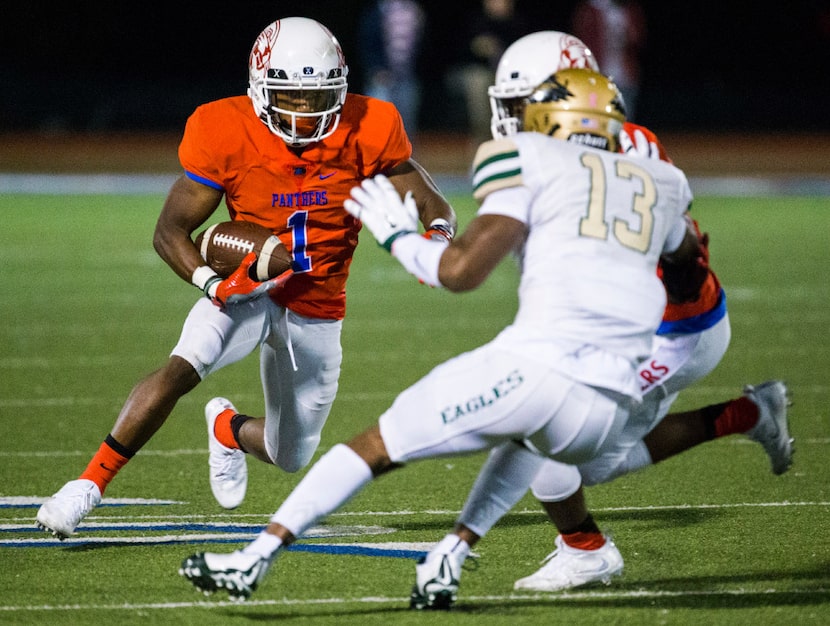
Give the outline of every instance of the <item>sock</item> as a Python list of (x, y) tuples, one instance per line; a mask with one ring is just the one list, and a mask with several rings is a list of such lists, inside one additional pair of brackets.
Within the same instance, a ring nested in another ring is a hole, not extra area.
[(595, 550), (600, 548), (604, 545), (606, 541), (604, 536), (596, 524), (590, 513), (587, 518), (574, 528), (559, 532), (564, 542), (570, 547), (582, 550)]
[(297, 538), (320, 518), (324, 517), (343, 505), (374, 479), (369, 465), (346, 444), (337, 444), (314, 464), (272, 517), (270, 522), (280, 524)]
[(757, 424), (758, 418), (758, 407), (745, 396), (728, 402), (706, 407), (702, 410), (708, 438), (712, 439), (734, 434), (745, 433)]
[(463, 554), (465, 558), (469, 554), (470, 548), (468, 544), (456, 534), (451, 533), (447, 535), (430, 550), (430, 553), (445, 554), (454, 553)]
[(251, 553), (256, 554), (265, 559), (270, 559), (282, 545), (282, 540), (278, 537), (263, 530), (259, 534), (256, 539), (241, 550), (244, 553)]
[(239, 449), (247, 453), (247, 450), (241, 445), (239, 437), (240, 435), (240, 430), (243, 424), (252, 418), (248, 416), (240, 414), (235, 414), (230, 421), (230, 426), (232, 433), (233, 440)]
[(515, 442), (510, 441), (495, 448), (491, 451), (468, 496), (457, 522), (464, 525), (480, 537), (484, 536), (496, 522), (520, 500), (527, 491), (530, 482), (545, 460)]
[(97, 485), (102, 495), (108, 485), (123, 466), (134, 456), (135, 452), (127, 449), (115, 440), (112, 436), (108, 435), (79, 478), (91, 480)]
[(241, 449), (238, 439), (238, 433), (243, 423), (251, 418), (236, 413), (231, 409), (224, 409), (217, 417), (214, 423), (214, 434), (217, 440), (223, 445), (228, 448), (235, 449)]

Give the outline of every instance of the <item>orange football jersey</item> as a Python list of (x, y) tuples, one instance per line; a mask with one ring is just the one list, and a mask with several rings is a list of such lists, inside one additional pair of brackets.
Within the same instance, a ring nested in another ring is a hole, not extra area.
[(301, 315), (324, 319), (342, 319), (345, 314), (345, 286), (361, 223), (342, 209), (352, 187), (409, 159), (412, 149), (398, 111), (388, 102), (349, 93), (342, 109), (339, 125), (331, 136), (306, 147), (298, 155), (280, 138), (272, 134), (255, 113), (248, 96), (237, 96), (218, 100), (199, 106), (188, 119), (179, 149), (179, 159), (188, 177), (223, 191), (230, 219), (256, 222), (272, 230), (293, 255), (293, 275), (270, 295), (279, 304)]
[[(708, 276), (702, 287), (699, 298), (694, 301), (680, 304), (668, 303), (663, 316), (664, 323), (661, 327), (661, 332), (672, 332), (680, 327), (672, 323), (701, 317), (723, 307), (722, 289), (715, 273), (710, 268)], [(649, 141), (655, 144), (658, 148), (660, 159), (668, 162), (672, 162), (656, 135), (647, 128), (627, 121), (622, 128), (632, 137), (636, 129), (642, 132)], [(682, 324), (685, 332), (694, 331), (695, 329)]]

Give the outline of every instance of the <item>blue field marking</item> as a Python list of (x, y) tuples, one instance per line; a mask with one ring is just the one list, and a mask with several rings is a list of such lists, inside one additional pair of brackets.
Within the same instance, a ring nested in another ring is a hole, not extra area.
[[(150, 506), (162, 506), (180, 504), (187, 504), (187, 502), (182, 501), (158, 499), (131, 498), (104, 498), (98, 507)], [(18, 509), (39, 508), (49, 497), (11, 496), (0, 497), (0, 509)]]
[(45, 537), (41, 539), (16, 539), (0, 540), (0, 548), (54, 548), (59, 547), (71, 549), (81, 547), (142, 545), (151, 546), (185, 544), (218, 544), (243, 543), (253, 540), (257, 534), (253, 534), (232, 536), (226, 535), (169, 535), (147, 536), (75, 537), (62, 540), (51, 537)]
[[(185, 544), (189, 545), (218, 544), (238, 544), (250, 542), (256, 537), (256, 533), (244, 535), (229, 536), (209, 535), (205, 536), (193, 535), (166, 535), (154, 537), (142, 536), (103, 537), (95, 538), (70, 538), (63, 541), (53, 538), (36, 539), (0, 540), (0, 548), (74, 548), (96, 546), (141, 545), (152, 546)], [(427, 549), (409, 549), (400, 547), (394, 543), (390, 544), (380, 543), (371, 546), (364, 544), (336, 544), (306, 543), (299, 541), (286, 548), (290, 551), (332, 555), (345, 555), (408, 559), (419, 559), (427, 554)]]
[[(87, 522), (79, 526), (79, 535), (62, 540), (42, 534), (33, 523), (10, 523), (0, 524), (0, 534), (40, 533), (39, 538), (25, 537), (0, 540), (0, 548), (72, 548), (93, 546), (203, 544), (238, 544), (252, 541), (263, 528), (261, 523), (193, 522)], [(304, 533), (302, 540), (290, 546), (288, 550), (333, 555), (337, 554), (412, 559), (417, 559), (426, 554), (429, 544), (382, 542), (363, 544), (305, 543), (312, 539), (348, 537), (363, 537), (385, 535), (396, 532), (395, 528), (380, 526), (354, 525), (323, 525), (314, 527)], [(117, 533), (117, 535), (101, 535), (104, 533)]]
[[(262, 524), (242, 524), (202, 522), (188, 523), (164, 522), (165, 523), (154, 522), (152, 523), (116, 523), (108, 524), (104, 523), (88, 524), (82, 525), (79, 530), (85, 533), (118, 532), (169, 532), (173, 531), (192, 532), (249, 533), (256, 533), (262, 528)], [(37, 529), (32, 525), (0, 524), (0, 533), (19, 532)]]
[(298, 551), (325, 554), (340, 555), (372, 556), (411, 559), (419, 559), (423, 557), (427, 554), (427, 550), (418, 550), (394, 548), (387, 548), (381, 547), (385, 544), (378, 544), (377, 547), (363, 544), (309, 544), (297, 542), (288, 547), (288, 551)]
[[(82, 535), (61, 540), (52, 537), (9, 539), (0, 540), (0, 548), (73, 548), (90, 546), (204, 544), (238, 544), (252, 541), (262, 529), (262, 524), (204, 523), (153, 523), (86, 524), (79, 528)], [(391, 542), (340, 544), (332, 543), (309, 543), (301, 540), (290, 546), (287, 550), (321, 554), (367, 556), (391, 558), (418, 559), (424, 556), (428, 549), (428, 544)], [(306, 540), (321, 537), (368, 536), (392, 533), (396, 529), (374, 526), (322, 526), (309, 529), (302, 538)], [(39, 529), (29, 524), (0, 524), (0, 533), (30, 533)], [(119, 536), (96, 536), (105, 532), (121, 532)], [(148, 536), (148, 532), (168, 533)]]

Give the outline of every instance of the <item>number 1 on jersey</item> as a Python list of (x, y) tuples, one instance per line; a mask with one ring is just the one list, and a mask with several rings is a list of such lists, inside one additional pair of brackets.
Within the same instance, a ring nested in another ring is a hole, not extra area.
[(290, 216), (287, 223), (291, 230), (292, 242), (293, 269), (294, 273), (307, 272), (311, 270), (311, 258), (306, 254), (307, 240), (307, 226), (308, 211), (297, 211)]

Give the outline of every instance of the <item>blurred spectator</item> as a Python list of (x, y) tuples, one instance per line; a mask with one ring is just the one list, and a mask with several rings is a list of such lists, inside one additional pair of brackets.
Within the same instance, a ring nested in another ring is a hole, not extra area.
[(361, 15), (358, 29), (359, 53), (363, 74), (364, 94), (394, 103), (402, 115), (406, 132), (413, 138), (417, 128), (420, 105), (420, 83), (417, 71), (417, 64), (421, 49), (426, 21), (426, 14), (419, 2), (412, 0), (378, 0), (370, 5)]
[(623, 95), (629, 120), (636, 120), (636, 108), (641, 77), (641, 54), (645, 46), (646, 36), (646, 21), (642, 6), (635, 0), (583, 0), (577, 4), (573, 12), (571, 33), (583, 41), (594, 54), (603, 73), (612, 77)]
[(459, 52), (458, 62), (449, 75), (450, 89), (461, 87), (466, 106), (467, 116), (470, 132), (476, 143), (491, 138), (490, 125), (491, 113), (487, 89), (494, 82), (497, 63), (506, 47), (522, 36), (530, 32), (530, 24), (526, 17), (517, 10), (515, 0), (482, 0), (480, 6), (476, 12), (470, 15), (463, 33), (462, 48)]

